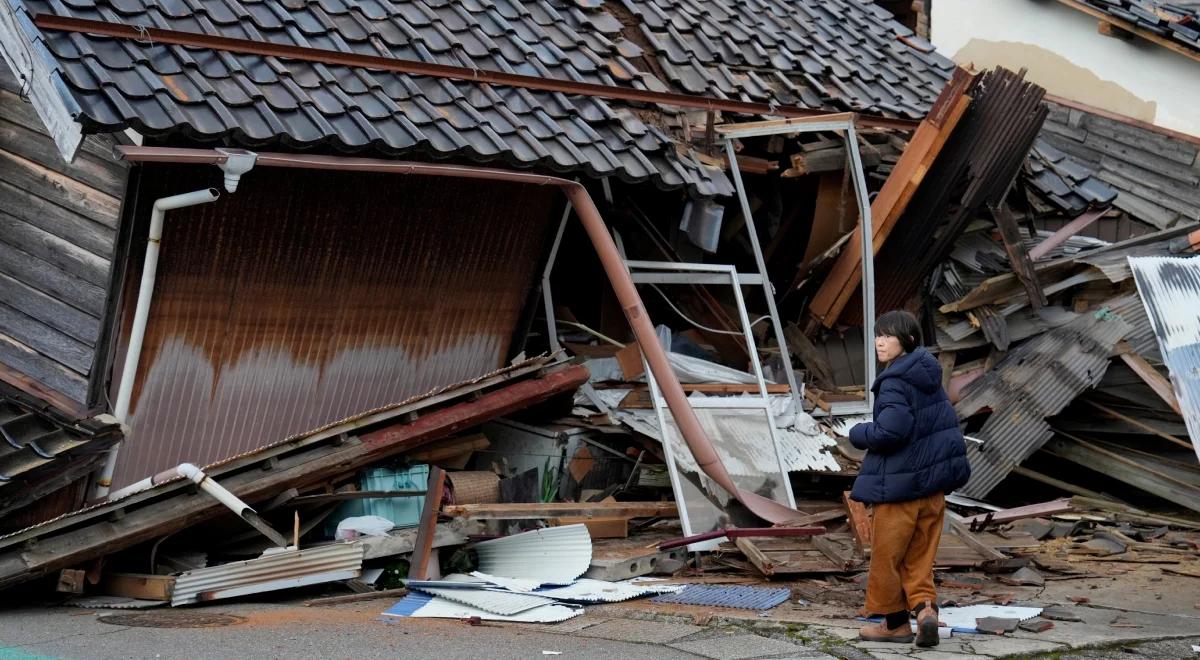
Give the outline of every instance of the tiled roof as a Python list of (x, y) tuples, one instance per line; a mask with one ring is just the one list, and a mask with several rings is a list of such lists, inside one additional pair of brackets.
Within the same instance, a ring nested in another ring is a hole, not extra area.
[(860, 0), (830, 0), (790, 2), (783, 0), (706, 1), (702, 0), (625, 0), (640, 18), (642, 35), (649, 41), (671, 83), (689, 93), (805, 107), (863, 111), (913, 118), (922, 118), (954, 69), (953, 62), (933, 51), (933, 46), (891, 19), (891, 14), (871, 2)]
[(1127, 23), (1134, 29), (1153, 34), (1181, 45), (1194, 51), (1200, 52), (1200, 10), (1191, 3), (1181, 3), (1161, 2), (1157, 0), (1072, 0), (1066, 4), (1076, 3), (1087, 6)]
[(1044, 198), (1066, 213), (1077, 215), (1092, 207), (1108, 206), (1117, 198), (1118, 191), (1098, 178), (1092, 169), (1057, 149), (1040, 136), (1035, 142), (1028, 158), (1025, 175), (1026, 181)]
[[(58, 473), (71, 464), (78, 462), (93, 469), (102, 461), (105, 451), (121, 437), (120, 426), (113, 420), (107, 422), (91, 419), (71, 423), (28, 404), (0, 386), (0, 517), (16, 508), (30, 503), (65, 484), (43, 483), (45, 477)], [(85, 476), (89, 469), (80, 472)]]
[[(953, 69), (950, 60), (923, 52), (924, 44), (867, 0), (648, 1), (516, 0), (105, 0), (10, 0), (31, 15), (50, 14), (567, 80), (838, 110), (852, 109), (912, 118), (923, 115)], [(132, 128), (152, 139), (180, 134), (191, 140), (224, 142), (251, 147), (275, 143), (299, 149), (326, 146), (337, 151), (460, 158), (655, 183), (664, 188), (686, 188), (700, 196), (732, 193), (725, 174), (702, 165), (685, 149), (678, 149), (680, 118), (614, 101), (307, 62), (48, 30), (41, 35), (77, 105), (86, 132)]]

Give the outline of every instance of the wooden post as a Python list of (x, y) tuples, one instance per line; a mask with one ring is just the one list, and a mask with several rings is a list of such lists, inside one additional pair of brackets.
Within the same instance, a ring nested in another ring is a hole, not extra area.
[(427, 489), (414, 549), (411, 557), (408, 578), (424, 580), (434, 577), (429, 565), (434, 552), (432, 546), (445, 483), (445, 472), (436, 466), (430, 466)]

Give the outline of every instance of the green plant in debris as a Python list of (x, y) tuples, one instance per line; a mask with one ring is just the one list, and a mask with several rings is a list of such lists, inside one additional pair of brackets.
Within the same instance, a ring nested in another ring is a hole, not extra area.
[(558, 470), (551, 470), (551, 463), (550, 458), (546, 458), (542, 473), (542, 479), (540, 487), (540, 503), (547, 503), (555, 501), (558, 493)]
[(385, 566), (383, 572), (374, 585), (380, 589), (389, 589), (398, 588), (403, 586), (403, 580), (408, 576), (410, 565), (408, 560), (401, 559)]

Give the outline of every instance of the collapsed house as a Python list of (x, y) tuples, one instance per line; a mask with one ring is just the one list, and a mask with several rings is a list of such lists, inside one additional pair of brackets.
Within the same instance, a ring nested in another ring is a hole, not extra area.
[[(586, 528), (589, 541), (650, 531), (663, 544), (611, 560), (590, 556), (574, 574), (535, 584), (582, 589), (576, 578), (615, 580), (683, 568), (683, 549), (738, 553), (764, 577), (858, 570), (870, 545), (866, 512), (841, 496), (861, 457), (838, 438), (870, 409), (872, 310), (908, 308), (920, 314), (969, 439), (974, 476), (957, 501), (982, 509), (1015, 502), (1002, 482), (1022, 479), (1090, 499), (1035, 510), (1034, 516), (1082, 509), (1194, 529), (1186, 516), (1149, 514), (1114, 492), (1110, 479), (1200, 512), (1187, 336), (1168, 308), (1196, 291), (1163, 285), (1191, 267), (1154, 261), (1194, 253), (1198, 242), (1190, 190), (1152, 195), (1123, 175), (1138, 155), (1091, 146), (1117, 123), (1129, 142), (1167, 145), (1180, 165), (1196, 144), (1080, 108), (1045, 103), (1045, 90), (1009, 70), (965, 71), (872, 4), (767, 2), (753, 15), (711, 2), (702, 14), (681, 3), (359, 3), (77, 6), (24, 1), (0, 19), (0, 40), (10, 72), (0, 96), (8, 200), (0, 246), (0, 360), (6, 453), (0, 475), (0, 588), (47, 577), (61, 589), (183, 605), (300, 585), (375, 578), (402, 560), (409, 580), (469, 581), (448, 549), (522, 527)], [(945, 542), (939, 566), (1003, 565), (1004, 554), (1037, 542), (1031, 534), (977, 534), (962, 527)], [(463, 586), (436, 581), (398, 612), (461, 612)], [(524, 579), (520, 537), (514, 559), (471, 585), (483, 591)], [(994, 511), (979, 518), (983, 525), (1020, 519)], [(386, 529), (355, 528), (374, 516)]]

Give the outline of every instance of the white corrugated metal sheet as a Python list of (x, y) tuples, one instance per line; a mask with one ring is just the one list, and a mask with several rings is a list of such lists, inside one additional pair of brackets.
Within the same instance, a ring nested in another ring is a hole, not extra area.
[[(466, 605), (500, 615), (511, 615), (538, 607), (555, 603), (551, 598), (527, 593), (518, 593), (479, 588), (440, 588), (420, 586), (409, 582), (408, 587), (457, 603)], [(475, 579), (468, 575), (455, 574), (444, 577), (444, 581), (474, 583)]]
[(583, 614), (583, 609), (559, 604), (544, 605), (513, 614), (503, 615), (419, 592), (413, 592), (383, 613), (384, 616), (403, 617), (468, 619), (475, 617), (485, 620), (538, 623), (550, 623), (563, 621)]
[(172, 606), (182, 605), (358, 577), (362, 573), (363, 547), (356, 543), (336, 543), (330, 545), (298, 550), (275, 551), (255, 559), (188, 571), (177, 577), (172, 598)]
[(683, 589), (685, 585), (656, 585), (652, 583), (614, 582), (583, 578), (568, 586), (541, 589), (535, 592), (539, 595), (562, 601), (581, 603), (619, 602), (653, 594), (672, 593)]
[(476, 544), (480, 572), (493, 576), (538, 581), (542, 584), (568, 585), (588, 570), (592, 555), (592, 545), (590, 535), (585, 525), (577, 524), (541, 529), (483, 542)]
[(1180, 408), (1191, 440), (1200, 459), (1200, 258), (1130, 257), (1128, 261), (1133, 272), (1137, 287), (1170, 374)]

